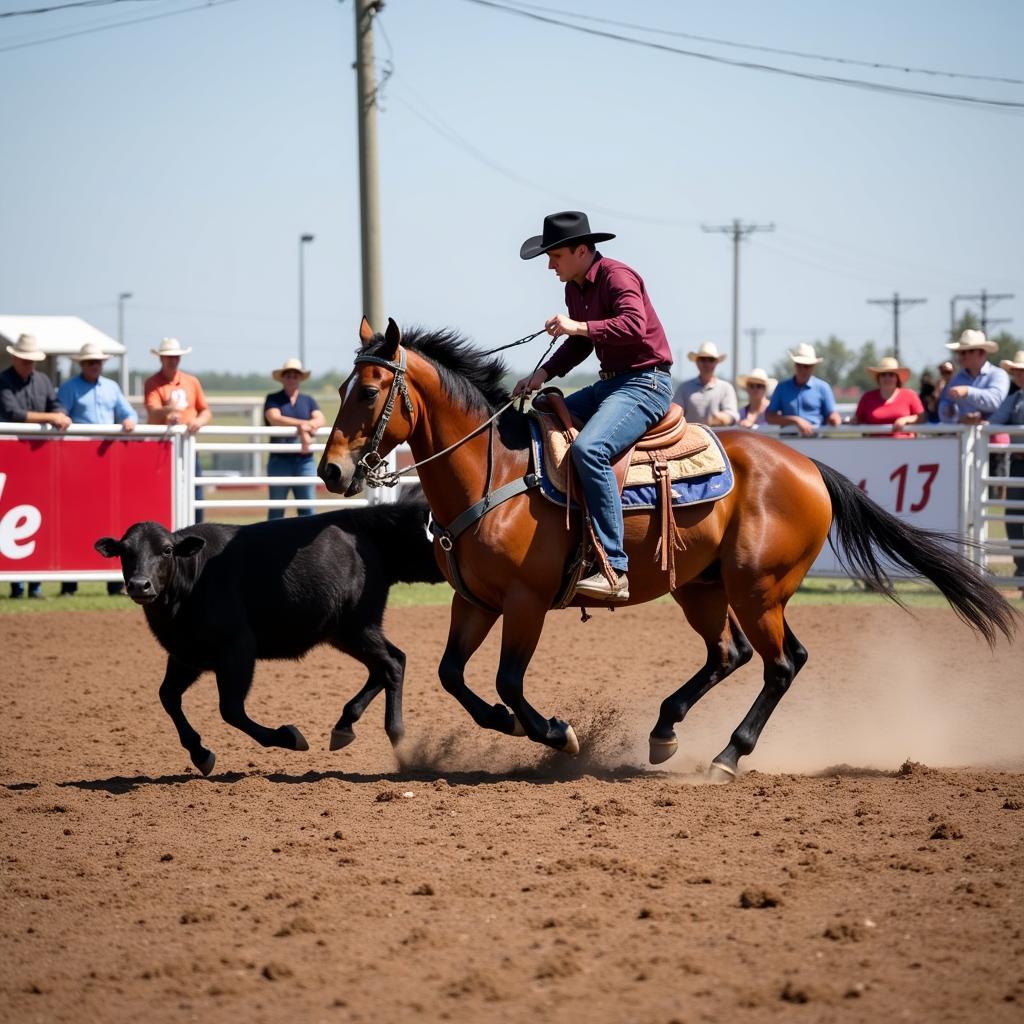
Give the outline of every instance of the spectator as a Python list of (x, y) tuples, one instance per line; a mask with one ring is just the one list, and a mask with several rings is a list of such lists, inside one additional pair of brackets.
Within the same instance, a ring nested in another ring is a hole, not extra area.
[[(152, 353), (160, 358), (161, 369), (144, 382), (144, 398), (148, 423), (158, 425), (185, 425), (190, 434), (194, 434), (213, 418), (204, 396), (202, 386), (197, 378), (180, 370), (179, 366), (181, 357), (190, 353), (192, 348), (182, 348), (178, 340), (173, 338), (164, 338), (157, 349), (151, 349)], [(198, 455), (195, 464), (196, 476), (202, 475)], [(195, 521), (200, 523), (203, 519), (202, 510), (196, 510)], [(201, 488), (196, 488), (196, 497), (200, 498), (202, 494)]]
[[(992, 415), (989, 422), (995, 424), (1024, 425), (1024, 349), (1017, 352), (1013, 360), (1002, 360), (1000, 366), (1010, 374), (1016, 389), (1008, 395)], [(1007, 509), (1007, 514), (1016, 518), (1006, 523), (1007, 538), (1012, 542), (1024, 543), (1024, 509)], [(1009, 476), (1017, 478), (1024, 477), (1024, 452), (1013, 452), (1008, 454), (1009, 462)], [(1015, 576), (1021, 580), (1020, 586), (1021, 596), (1024, 597), (1024, 551), (1014, 554)], [(1013, 487), (1006, 490), (1006, 498), (1011, 501), (1024, 499), (1024, 487)], [(1024, 443), (1024, 435), (1016, 435), (1011, 439), (1016, 443)]]
[(747, 391), (748, 403), (740, 412), (739, 426), (751, 429), (756, 429), (765, 424), (770, 399), (778, 382), (775, 378), (769, 377), (764, 369), (756, 368), (748, 374), (737, 378), (737, 384)]
[(736, 394), (732, 384), (715, 376), (715, 368), (728, 357), (724, 354), (719, 354), (717, 347), (713, 342), (703, 342), (696, 352), (688, 351), (688, 359), (697, 364), (698, 376), (682, 383), (676, 388), (672, 401), (682, 406), (688, 421), (715, 426), (728, 426), (736, 423), (739, 418)]
[(939, 401), (939, 417), (942, 422), (976, 423), (987, 421), (1007, 396), (1010, 384), (1009, 378), (1005, 370), (988, 362), (987, 355), (998, 350), (998, 344), (987, 339), (982, 331), (970, 329), (963, 332), (957, 342), (946, 344), (947, 348), (955, 352), (961, 367), (947, 384)]
[(929, 423), (938, 423), (938, 412), (937, 408), (939, 389), (941, 385), (936, 384), (935, 378), (930, 369), (926, 369), (921, 373), (918, 395)]
[[(297, 453), (274, 453), (269, 456), (267, 466), (268, 476), (301, 476), (316, 477), (316, 465), (310, 449), (316, 430), (326, 423), (316, 399), (300, 393), (300, 383), (310, 377), (310, 371), (303, 369), (300, 359), (292, 358), (285, 361), (282, 367), (272, 372), (272, 377), (283, 384), (282, 390), (267, 395), (264, 406), (264, 419), (269, 426), (294, 426), (303, 450)], [(314, 483), (306, 485), (270, 485), (269, 496), (271, 500), (285, 500), (290, 489), (297, 500), (314, 500)], [(267, 518), (272, 520), (282, 518), (286, 511), (282, 508), (269, 508)], [(312, 515), (312, 507), (301, 507), (296, 510), (299, 516)], [(271, 443), (290, 443), (290, 439), (283, 437), (273, 437)]]
[(835, 407), (835, 401), (831, 386), (826, 382), (814, 376), (814, 367), (824, 360), (816, 356), (815, 348), (810, 343), (800, 343), (795, 352), (789, 351), (789, 356), (794, 365), (794, 377), (780, 382), (773, 393), (767, 414), (767, 423), (782, 426), (794, 426), (802, 436), (812, 436), (822, 424), (839, 426), (841, 418)]
[[(12, 358), (12, 366), (0, 373), (0, 421), (7, 422), (47, 424), (59, 430), (65, 430), (72, 422), (59, 402), (50, 379), (43, 373), (34, 369), (34, 363), (46, 358), (34, 335), (21, 334), (13, 346), (6, 346), (6, 351)], [(20, 582), (12, 582), (10, 588), (11, 599), (21, 599), (24, 594), (24, 585)], [(41, 583), (29, 583), (29, 598), (42, 598)]]
[[(110, 357), (96, 342), (85, 342), (78, 355), (71, 357), (80, 365), (80, 374), (66, 381), (57, 392), (58, 401), (68, 410), (73, 423), (92, 424), (110, 424), (119, 423), (125, 432), (131, 432), (137, 424), (137, 415), (125, 398), (118, 384), (110, 378), (100, 376), (104, 361)], [(72, 596), (78, 591), (77, 581), (64, 581), (61, 586), (61, 596)], [(122, 594), (124, 587), (123, 580), (107, 582), (108, 595)]]
[(925, 421), (926, 415), (923, 404), (918, 394), (904, 386), (911, 372), (908, 368), (900, 366), (898, 360), (890, 356), (881, 358), (878, 366), (865, 368), (875, 379), (879, 387), (864, 393), (861, 397), (851, 423), (872, 426), (891, 425), (893, 432), (891, 436), (897, 438), (915, 437), (913, 433), (900, 431), (899, 428)]

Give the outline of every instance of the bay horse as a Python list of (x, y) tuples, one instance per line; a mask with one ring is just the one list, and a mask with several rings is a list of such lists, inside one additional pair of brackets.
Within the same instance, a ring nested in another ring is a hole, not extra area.
[[(511, 406), (503, 360), (478, 352), (456, 331), (413, 329), (404, 336), (392, 319), (383, 335), (374, 333), (364, 317), (353, 372), (339, 390), (342, 402), (317, 470), (331, 492), (351, 495), (381, 478), (381, 457), (403, 442), (409, 443), (439, 536), (434, 552), (454, 589), (447, 645), (438, 669), (441, 682), (480, 726), (575, 754), (580, 749), (572, 726), (559, 718), (544, 718), (524, 697), (524, 677), (583, 527), (577, 522), (567, 529), (565, 511), (524, 482), (530, 470), (528, 417)], [(765, 724), (809, 656), (786, 622), (785, 610), (833, 528), (855, 573), (899, 603), (883, 563), (885, 559), (935, 583), (959, 617), (993, 644), (999, 631), (1009, 639), (1017, 626), (1012, 608), (969, 561), (947, 545), (948, 538), (909, 526), (877, 505), (847, 478), (776, 440), (753, 432), (734, 430), (719, 434), (736, 478), (731, 493), (717, 501), (674, 510), (684, 547), (674, 551), (676, 585), (670, 594), (707, 647), (706, 664), (663, 701), (649, 740), (651, 763), (665, 762), (678, 748), (674, 729), (698, 700), (757, 653), (764, 664), (763, 688), (711, 767), (712, 774), (732, 779), (741, 757), (752, 753)], [(643, 604), (670, 592), (669, 577), (654, 559), (660, 532), (655, 511), (625, 513), (625, 547), (629, 557), (629, 605)], [(465, 667), (500, 616), (503, 620), (496, 688), (502, 703), (491, 705), (466, 686)], [(488, 495), (486, 514), (453, 540), (459, 518)], [(573, 606), (601, 604), (587, 597)]]

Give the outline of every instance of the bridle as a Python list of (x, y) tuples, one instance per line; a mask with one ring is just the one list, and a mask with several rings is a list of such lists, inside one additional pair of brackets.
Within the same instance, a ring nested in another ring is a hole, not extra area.
[(406, 466), (400, 471), (388, 471), (384, 459), (378, 452), (395, 405), (396, 394), (400, 393), (408, 413), (413, 415), (413, 406), (405, 378), (407, 370), (406, 351), (399, 345), (397, 362), (370, 355), (358, 355), (354, 361), (353, 377), (360, 365), (368, 364), (381, 366), (392, 371), (395, 379), (381, 414), (366, 448), (357, 463), (351, 487), (363, 481), (370, 487), (389, 487), (397, 484), (401, 476), (450, 452), (486, 429), (507, 409), (515, 403), (513, 398), (500, 408), (487, 420), (448, 447), (418, 462)]

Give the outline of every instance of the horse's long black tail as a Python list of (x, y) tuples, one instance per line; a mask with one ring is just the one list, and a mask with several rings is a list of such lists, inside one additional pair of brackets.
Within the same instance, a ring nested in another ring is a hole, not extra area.
[[(994, 645), (998, 631), (1011, 640), (1017, 627), (1017, 614), (999, 592), (984, 579), (978, 567), (960, 555), (955, 548), (963, 543), (962, 538), (910, 526), (878, 505), (850, 480), (829, 466), (813, 460), (820, 471), (832, 502), (833, 520), (829, 541), (838, 558), (855, 574), (870, 582), (898, 604), (902, 605), (882, 561), (887, 561), (935, 584), (961, 619), (984, 636), (990, 645)], [(833, 532), (841, 547), (834, 542)]]

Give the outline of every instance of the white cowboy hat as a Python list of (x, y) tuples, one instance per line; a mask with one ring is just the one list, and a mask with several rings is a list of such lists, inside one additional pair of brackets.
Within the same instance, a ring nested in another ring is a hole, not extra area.
[(6, 352), (14, 357), (35, 362), (46, 359), (46, 354), (41, 350), (38, 340), (34, 335), (26, 334), (20, 334), (14, 346), (6, 346)]
[(690, 361), (695, 362), (700, 358), (714, 358), (719, 364), (728, 358), (726, 354), (720, 354), (716, 344), (711, 342), (706, 341), (701, 343), (697, 350), (688, 352), (687, 355)]
[(182, 348), (179, 341), (175, 338), (165, 337), (159, 342), (159, 347), (150, 350), (154, 355), (161, 356), (183, 356), (188, 354), (192, 351), (191, 347), (187, 348)]
[(787, 351), (792, 362), (799, 365), (817, 365), (824, 361), (822, 357), (818, 357), (812, 344), (806, 343), (800, 343), (797, 347), (796, 351)]
[(749, 382), (759, 383), (764, 384), (768, 393), (773, 392), (778, 382), (777, 378), (769, 377), (763, 368), (755, 368), (749, 374), (740, 376), (736, 378), (736, 383), (743, 388), (747, 388)]
[(911, 374), (911, 370), (900, 365), (898, 360), (891, 356), (886, 356), (879, 360), (879, 365), (866, 367), (866, 371), (876, 377), (883, 373), (896, 373), (900, 384), (905, 384)]
[(75, 361), (80, 362), (91, 360), (105, 360), (110, 358), (110, 353), (104, 352), (102, 346), (94, 341), (89, 341), (84, 344), (77, 355), (72, 355), (70, 358)]
[(311, 371), (304, 369), (301, 360), (293, 357), (286, 360), (280, 368), (272, 371), (272, 378), (278, 381), (282, 381), (285, 371), (297, 371), (300, 375), (302, 380), (308, 379), (311, 374)]
[(1018, 350), (1013, 359), (1005, 359), (1000, 362), (1001, 368), (1008, 371), (1018, 369), (1024, 369), (1024, 350)]
[(987, 339), (983, 331), (971, 329), (967, 329), (961, 335), (958, 341), (945, 344), (946, 349), (958, 352), (976, 349), (981, 349), (989, 353), (998, 351), (998, 343)]

